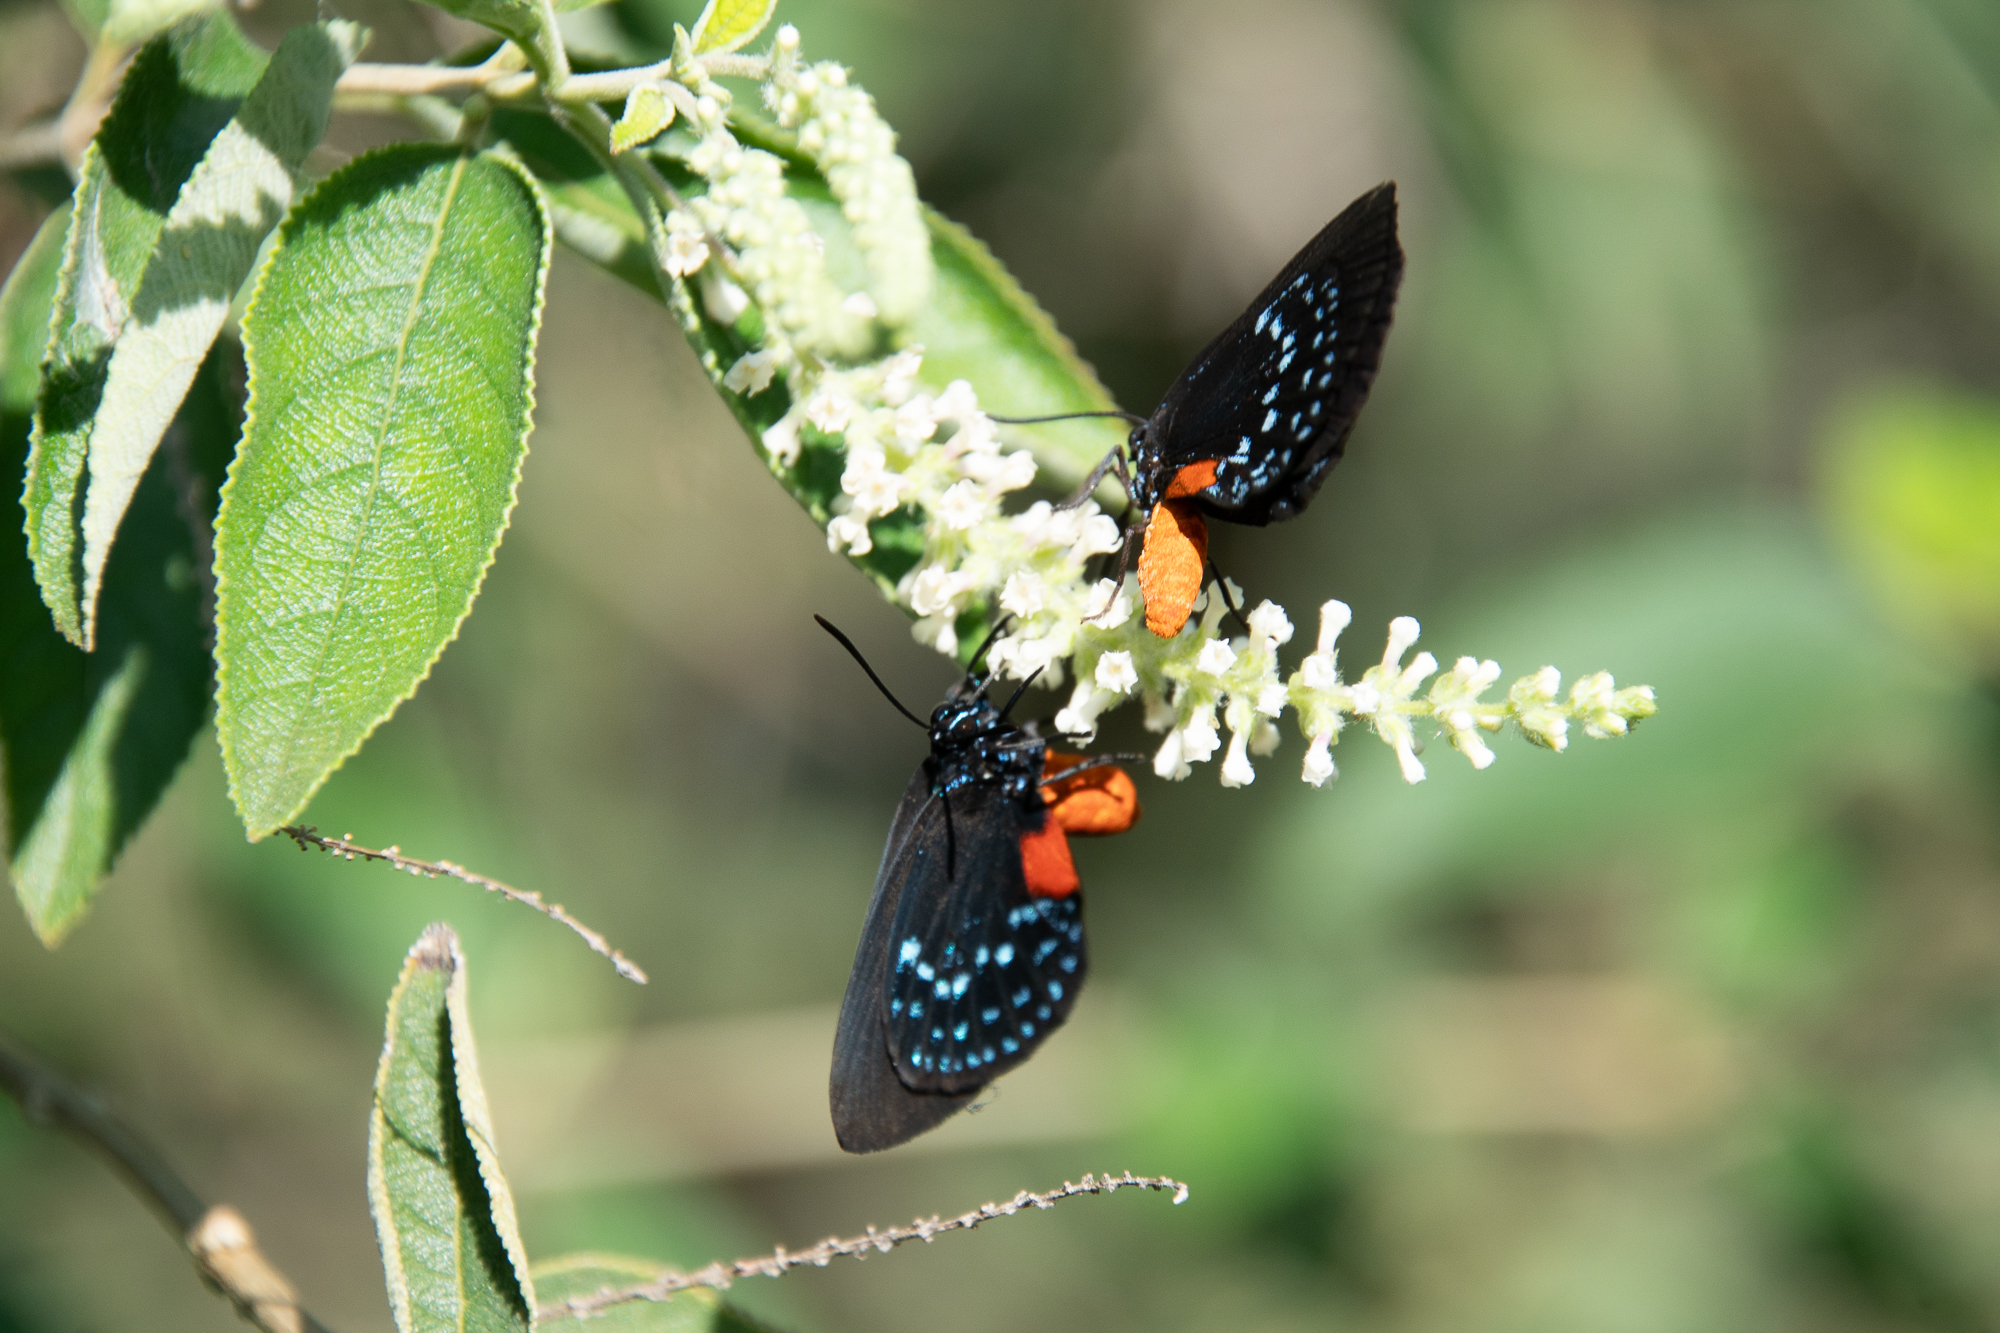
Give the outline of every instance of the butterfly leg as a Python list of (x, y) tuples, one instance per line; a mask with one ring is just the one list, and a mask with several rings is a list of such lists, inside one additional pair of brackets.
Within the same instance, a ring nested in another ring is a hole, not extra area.
[(1129, 464), (1122, 446), (1106, 454), (1080, 486), (1056, 507), (1063, 509), (1075, 508), (1091, 497), (1107, 475), (1114, 472), (1127, 498), (1127, 510), (1130, 511), (1133, 491)]
[(1211, 556), (1207, 562), (1209, 571), (1229, 613), (1247, 636), (1253, 633), (1242, 611), (1229, 592), (1229, 583), (1220, 571), (1213, 558)]
[(1104, 607), (1094, 614), (1084, 617), (1081, 623), (1087, 624), (1097, 620), (1108, 614), (1116, 599), (1117, 589), (1122, 588), (1124, 580), (1132, 564), (1135, 550), (1142, 542), (1145, 529), (1143, 525), (1127, 527), (1125, 539), (1119, 551), (1116, 566), (1111, 578), (1114, 588), (1113, 594)]

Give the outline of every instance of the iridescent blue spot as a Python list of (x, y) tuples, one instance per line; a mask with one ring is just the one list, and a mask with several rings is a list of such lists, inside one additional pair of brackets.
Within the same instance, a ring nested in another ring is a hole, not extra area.
[(971, 978), (969, 973), (961, 972), (954, 977), (951, 984), (951, 993), (953, 1000), (962, 997), (969, 986)]
[(1045, 1021), (1051, 1017), (1052, 1011), (1050, 1005), (1041, 1005), (1037, 1007), (1036, 1016)]
[(910, 1002), (909, 1009), (909, 1015), (913, 1018), (921, 1018), (923, 1015), (923, 1002), (919, 999), (914, 999)]
[(1015, 1053), (1020, 1049), (1019, 1044), (1013, 1037), (1007, 1037), (1002, 1040), (1002, 1049), (1008, 1053)]
[(983, 1048), (982, 1053), (983, 1058), (986, 1062), (990, 1063), (994, 1061), (996, 1057), (993, 1049), (991, 1046)]
[[(1057, 940), (1047, 939), (1040, 942), (1037, 946), (1032, 960), (1033, 964), (1039, 966), (1057, 946)], [(943, 994), (942, 988), (939, 993)]]
[(1060, 982), (1052, 980), (1047, 983), (1046, 989), (1051, 1000), (1060, 1001), (1063, 996), (1063, 988)]
[(1014, 946), (1010, 943), (1003, 943), (994, 952), (994, 957), (998, 964), (1004, 967), (1012, 963), (1014, 955)]
[(903, 1007), (903, 1000), (899, 997), (893, 997), (891, 1003), (891, 1010), (892, 1014), (901, 1014)]
[(941, 1028), (933, 1028), (931, 1031), (931, 1037), (933, 1041), (942, 1041), (943, 1037), (943, 1032)]
[[(1020, 1026), (1020, 1033), (1023, 1038), (1031, 1038), (1034, 1034), (1035, 1028), (1032, 1023), (1023, 1022)], [(1042, 1016), (1046, 1017), (1046, 1013)]]
[(1281, 374), (1286, 371), (1297, 353), (1288, 350), (1280, 359), (1276, 367), (1277, 371)]
[(963, 1041), (967, 1035), (969, 1027), (968, 1023), (961, 1021), (952, 1030), (953, 1039)]
[(1267, 409), (1266, 416), (1260, 428), (1261, 432), (1269, 432), (1277, 419), (1278, 414), (1275, 408)]
[(965, 1058), (965, 1062), (968, 1067), (976, 1068), (981, 1062), (979, 1055), (975, 1053), (969, 1053)]
[(949, 997), (951, 990), (951, 982), (940, 978), (934, 983), (933, 991), (936, 998), (943, 999)]
[(914, 961), (919, 957), (921, 947), (919, 939), (913, 936), (906, 939), (900, 947), (898, 962), (899, 967)]
[(983, 943), (976, 952), (975, 957), (975, 965), (982, 967), (988, 963), (990, 955), (987, 947)]
[(1059, 964), (1066, 973), (1074, 973), (1079, 962), (1075, 955), (1065, 955), (1059, 960)]
[(981, 1010), (980, 1016), (983, 1024), (991, 1024), (997, 1021), (1000, 1016), (1000, 1011), (998, 1007), (986, 1007)]
[(916, 968), (916, 974), (921, 980), (929, 981), (935, 978), (935, 970), (927, 963), (919, 963)]
[(1012, 1003), (1016, 1008), (1025, 1007), (1032, 995), (1032, 991), (1030, 987), (1024, 986), (1017, 990), (1012, 999)]

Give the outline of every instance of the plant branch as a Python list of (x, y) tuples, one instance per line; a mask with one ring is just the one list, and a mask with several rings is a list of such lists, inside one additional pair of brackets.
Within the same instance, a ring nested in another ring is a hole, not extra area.
[(945, 1232), (973, 1229), (986, 1220), (1013, 1215), (1028, 1207), (1047, 1209), (1063, 1199), (1085, 1194), (1107, 1194), (1124, 1187), (1173, 1192), (1176, 1206), (1188, 1198), (1188, 1185), (1168, 1177), (1136, 1177), (1128, 1171), (1117, 1177), (1085, 1175), (1081, 1180), (1039, 1194), (1023, 1190), (1006, 1203), (990, 1203), (950, 1219), (917, 1219), (908, 1226), (879, 1231), (871, 1227), (865, 1235), (846, 1239), (829, 1237), (806, 1251), (790, 1252), (781, 1248), (766, 1256), (714, 1263), (693, 1272), (667, 1272), (646, 1283), (630, 1287), (608, 1289), (542, 1308), (541, 1320), (591, 1316), (624, 1302), (665, 1300), (678, 1291), (696, 1287), (728, 1288), (738, 1278), (757, 1276), (777, 1277), (800, 1266), (824, 1267), (836, 1256), (866, 1257), (869, 1252), (885, 1252), (912, 1239), (928, 1242)]
[(102, 1103), (0, 1036), (0, 1087), (13, 1097), (31, 1122), (62, 1128), (101, 1153), (126, 1179), (129, 1186), (152, 1206), (186, 1247), (206, 1281), (230, 1300), (243, 1318), (268, 1333), (328, 1333), (324, 1326), (300, 1308), (292, 1283), (261, 1253), (248, 1222), (232, 1206), (207, 1204), (152, 1149)]
[(396, 846), (375, 850), (353, 842), (346, 836), (337, 838), (324, 836), (311, 826), (282, 826), (278, 831), (292, 838), (301, 850), (319, 848), (346, 860), (383, 861), (402, 871), (431, 878), (445, 876), (479, 887), (532, 908), (576, 933), (595, 952), (609, 960), (621, 975), (641, 985), (648, 981), (646, 973), (609, 944), (605, 937), (569, 914), (560, 904), (546, 902), (538, 892), (521, 890), (446, 860), (427, 861), (403, 855)]

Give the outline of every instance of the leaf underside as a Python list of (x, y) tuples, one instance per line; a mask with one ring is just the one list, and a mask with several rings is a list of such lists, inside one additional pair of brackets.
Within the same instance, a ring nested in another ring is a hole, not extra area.
[[(97, 649), (88, 655), (65, 640), (52, 624), (35, 584), (24, 535), (15, 527), (0, 531), (0, 768), (4, 768), (7, 860), (11, 882), (32, 929), (52, 947), (78, 922), (124, 846), (173, 779), (206, 715), (210, 681), (197, 531), (207, 528), (222, 467), (238, 431), (238, 405), (219, 351), (206, 362), (134, 495), (124, 535), (105, 572)], [(0, 293), (0, 487), (20, 482), (24, 468), (42, 337), (54, 295), (67, 219), (61, 212), (49, 220)]]
[(385, 1044), (378, 1070), (369, 1140), (368, 1186), (392, 1309), (400, 1333), (528, 1333), (533, 1321), (535, 1298), (508, 1191), (495, 1153), (467, 1010), (464, 960), (453, 932), (441, 924), (429, 926), (410, 952), (389, 1004)]

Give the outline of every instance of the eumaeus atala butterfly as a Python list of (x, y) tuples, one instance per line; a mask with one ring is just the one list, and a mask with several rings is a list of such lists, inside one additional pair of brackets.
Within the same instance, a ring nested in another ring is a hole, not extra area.
[[(1208, 517), (1257, 526), (1292, 517), (1307, 505), (1339, 458), (1377, 371), (1403, 269), (1394, 183), (1378, 186), (1349, 205), (1296, 254), (1253, 302), (1181, 373), (1150, 418), (1127, 417), (1136, 423), (1123, 452), (1108, 456), (1077, 494), (1080, 500), (1114, 468), (1137, 509), (1146, 515), (1139, 579), (1151, 631), (1172, 638), (1188, 619), (1205, 577)], [(1018, 423), (1061, 418), (995, 418)]]
[(895, 812), (840, 1013), (829, 1086), (833, 1125), (842, 1148), (856, 1154), (894, 1147), (936, 1126), (968, 1103), (995, 1078), (1025, 1061), (1069, 1014), (1088, 969), (1080, 889), (1066, 835), (1122, 833), (1140, 814), (1130, 776), (1110, 764), (1050, 754), (1046, 742), (1014, 724), (988, 696), (989, 679), (974, 665), (924, 723), (895, 700), (846, 636), (821, 619), (900, 711), (929, 730), (931, 751), (915, 772)]

